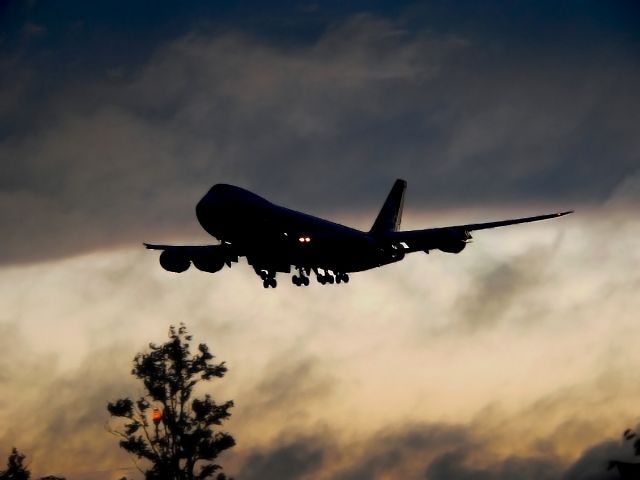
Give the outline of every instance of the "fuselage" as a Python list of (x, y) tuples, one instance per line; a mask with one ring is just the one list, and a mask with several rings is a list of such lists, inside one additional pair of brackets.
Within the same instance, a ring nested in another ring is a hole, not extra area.
[(274, 270), (288, 272), (291, 266), (346, 272), (362, 271), (401, 260), (403, 255), (399, 255), (385, 240), (359, 230), (280, 206), (242, 188), (225, 184), (217, 184), (211, 188), (196, 206), (196, 213), (199, 222), (206, 231), (221, 242), (231, 244), (238, 256), (245, 256), (252, 265), (258, 264)]

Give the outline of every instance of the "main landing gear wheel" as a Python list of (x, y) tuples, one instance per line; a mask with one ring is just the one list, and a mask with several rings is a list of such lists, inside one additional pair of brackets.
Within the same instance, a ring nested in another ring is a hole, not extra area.
[(349, 278), (348, 274), (344, 273), (337, 273), (335, 279), (336, 277), (336, 283), (340, 284), (341, 283), (347, 283), (349, 282)]
[(298, 274), (293, 276), (292, 277), (292, 283), (297, 286), (308, 286), (309, 284), (309, 279), (307, 275), (308, 271), (306, 273), (304, 268), (299, 266), (296, 267)]
[(334, 275), (329, 271), (325, 270), (323, 274), (316, 272), (317, 279), (320, 284), (324, 285), (328, 283), (329, 284), (334, 284), (337, 280), (337, 275), (335, 278)]
[(294, 275), (292, 278), (292, 283), (297, 286), (308, 286), (309, 284), (309, 278), (305, 276), (300, 276)]
[(266, 290), (266, 288), (277, 288), (277, 282), (275, 276), (276, 276), (276, 272), (264, 270), (257, 270), (256, 268), (256, 272), (260, 277), (263, 281), (263, 286)]
[(277, 287), (277, 281), (275, 278), (271, 277), (269, 278), (265, 278), (263, 281), (263, 287), (266, 288), (270, 288), (268, 287), (275, 288)]

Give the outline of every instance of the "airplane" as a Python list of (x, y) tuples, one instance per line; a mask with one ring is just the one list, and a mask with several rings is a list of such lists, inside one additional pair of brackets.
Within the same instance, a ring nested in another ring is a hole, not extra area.
[(421, 251), (427, 253), (433, 250), (457, 254), (465, 248), (472, 238), (470, 232), (560, 217), (574, 212), (570, 211), (507, 220), (415, 230), (399, 231), (407, 182), (397, 178), (370, 230), (365, 232), (277, 205), (245, 189), (227, 184), (215, 184), (196, 206), (196, 216), (201, 226), (221, 243), (213, 245), (162, 245), (143, 243), (147, 249), (161, 250), (160, 264), (165, 270), (178, 273), (186, 271), (192, 263), (198, 270), (214, 273), (239, 261), (243, 256), (262, 280), (264, 288), (277, 288), (276, 273), (292, 274), (292, 283), (297, 286), (309, 286), (309, 276), (314, 273), (319, 284), (348, 283), (350, 273), (364, 271), (400, 261), (409, 253)]

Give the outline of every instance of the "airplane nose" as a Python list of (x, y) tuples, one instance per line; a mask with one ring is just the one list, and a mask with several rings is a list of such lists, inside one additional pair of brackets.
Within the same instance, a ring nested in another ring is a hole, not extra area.
[(196, 206), (196, 215), (201, 225), (207, 232), (220, 240), (231, 231), (237, 232), (243, 230), (242, 219), (249, 215), (253, 215), (267, 204), (266, 200), (240, 188), (225, 184), (215, 184)]
[(196, 217), (203, 228), (210, 234), (218, 238), (216, 225), (219, 225), (220, 221), (221, 210), (225, 210), (221, 204), (221, 195), (215, 185), (196, 205)]
[(210, 192), (200, 199), (200, 200), (196, 205), (196, 215), (199, 221), (205, 216), (209, 210), (211, 202), (210, 197)]

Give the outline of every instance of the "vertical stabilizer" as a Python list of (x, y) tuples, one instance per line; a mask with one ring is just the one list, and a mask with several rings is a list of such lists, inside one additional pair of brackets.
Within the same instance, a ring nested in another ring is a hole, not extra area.
[(391, 231), (397, 231), (400, 226), (404, 200), (404, 195), (407, 184), (406, 180), (397, 179), (394, 184), (373, 225), (370, 231), (373, 234), (379, 234)]

